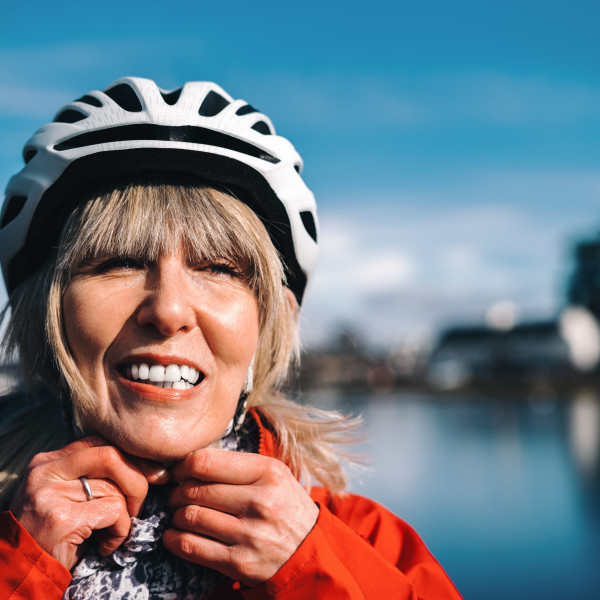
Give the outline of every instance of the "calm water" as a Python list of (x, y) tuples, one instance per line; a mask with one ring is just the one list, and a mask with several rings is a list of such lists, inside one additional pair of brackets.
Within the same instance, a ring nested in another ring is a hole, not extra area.
[(502, 400), (481, 397), (439, 398), (407, 393), (386, 396), (352, 397), (320, 393), (308, 395), (310, 401), (323, 406), (362, 413), (370, 443), (360, 446), (359, 451), (370, 456), (370, 470), (352, 472), (352, 490), (378, 500), (416, 528), (467, 600), (523, 599), (568, 600), (600, 598), (600, 484), (599, 479), (600, 397), (583, 391), (569, 399), (560, 399), (542, 393), (530, 398)]

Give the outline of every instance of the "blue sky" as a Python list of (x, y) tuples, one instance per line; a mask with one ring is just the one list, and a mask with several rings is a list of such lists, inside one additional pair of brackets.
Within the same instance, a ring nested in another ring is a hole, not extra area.
[(479, 322), (487, 307), (501, 299), (515, 302), (524, 318), (546, 318), (560, 308), (572, 241), (597, 232), (600, 225), (600, 91), (600, 3), (589, 1), (528, 1), (316, 2), (120, 2), (108, 0), (102, 3), (60, 2), (10, 3), (3, 8), (0, 48), (0, 176), (3, 185), (21, 166), (20, 148), (36, 127), (51, 119), (59, 107), (92, 88), (102, 88), (123, 74), (152, 77), (166, 90), (191, 79), (215, 80), (234, 96), (248, 100), (271, 117), (279, 132), (292, 140), (305, 160), (305, 180), (313, 188), (320, 206), (322, 257), (319, 271), (308, 297), (304, 317), (305, 338), (312, 343), (352, 322), (370, 339), (386, 343), (429, 336), (448, 322)]

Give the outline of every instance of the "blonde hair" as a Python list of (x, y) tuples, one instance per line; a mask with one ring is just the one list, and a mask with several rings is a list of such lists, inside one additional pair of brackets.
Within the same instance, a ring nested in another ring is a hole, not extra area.
[[(56, 252), (39, 272), (19, 286), (10, 298), (11, 312), (5, 343), (7, 352), (18, 351), (25, 383), (29, 387), (29, 428), (25, 419), (19, 424), (32, 432), (40, 426), (39, 394), (36, 390), (37, 382), (42, 381), (54, 392), (54, 413), (61, 413), (60, 397), (73, 414), (55, 425), (55, 434), (44, 437), (5, 461), (5, 446), (14, 445), (16, 432), (7, 428), (0, 435), (0, 498), (6, 499), (29, 460), (35, 453), (64, 445), (72, 420), (80, 433), (95, 401), (94, 395), (77, 368), (65, 335), (62, 316), (62, 297), (74, 272), (85, 262), (106, 256), (123, 255), (146, 262), (181, 247), (191, 262), (226, 258), (240, 265), (244, 279), (256, 296), (259, 308), (259, 337), (254, 366), (254, 388), (248, 399), (249, 407), (256, 407), (274, 430), (278, 456), (308, 488), (314, 478), (336, 493), (343, 492), (346, 482), (341, 464), (345, 454), (336, 446), (350, 441), (355, 420), (290, 401), (279, 391), (297, 357), (297, 312), (284, 291), (284, 268), (263, 224), (250, 207), (229, 193), (194, 183), (145, 182), (116, 187), (93, 196), (78, 206), (67, 219)], [(22, 429), (17, 437), (29, 436)], [(44, 406), (49, 402), (47, 393)]]

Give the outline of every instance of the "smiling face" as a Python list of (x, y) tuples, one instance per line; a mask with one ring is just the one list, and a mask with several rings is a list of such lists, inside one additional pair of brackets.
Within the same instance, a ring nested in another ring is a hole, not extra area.
[(219, 440), (235, 411), (250, 362), (256, 351), (255, 389), (273, 384), (272, 373), (281, 374), (281, 365), (288, 362), (289, 352), (273, 343), (277, 310), (282, 304), (282, 265), (260, 221), (249, 208), (230, 196), (210, 189), (159, 185), (128, 188), (103, 195), (79, 207), (65, 225), (57, 267), (48, 302), (49, 339), (72, 397), (75, 416), (85, 429), (99, 433), (130, 454), (167, 461)]
[(255, 296), (243, 279), (239, 267), (223, 260), (189, 264), (180, 251), (145, 264), (125, 257), (107, 257), (82, 265), (75, 274), (64, 295), (63, 316), (67, 339), (79, 371), (96, 396), (97, 403), (87, 422), (90, 427), (128, 452), (148, 457), (164, 459), (178, 457), (210, 444), (220, 438), (235, 410), (258, 339), (258, 308)]

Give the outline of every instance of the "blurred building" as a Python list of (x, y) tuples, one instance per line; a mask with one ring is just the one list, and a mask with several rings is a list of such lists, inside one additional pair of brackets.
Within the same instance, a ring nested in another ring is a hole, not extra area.
[(567, 284), (565, 307), (553, 320), (518, 323), (518, 308), (509, 302), (496, 302), (486, 314), (485, 324), (474, 326), (453, 325), (442, 331), (432, 349), (404, 346), (398, 347), (385, 353), (372, 351), (351, 327), (341, 327), (337, 336), (324, 346), (304, 353), (302, 357), (302, 369), (294, 386), (302, 390), (321, 388), (337, 388), (345, 390), (384, 392), (400, 387), (425, 387), (433, 391), (448, 392), (472, 389), (490, 393), (550, 389), (558, 392), (578, 387), (588, 382), (600, 383), (600, 236), (596, 239), (580, 241), (574, 248), (574, 268)]
[(302, 367), (294, 386), (301, 390), (334, 388), (349, 391), (368, 391), (383, 392), (393, 389), (396, 384), (395, 370), (388, 363), (388, 357), (374, 352), (362, 340), (360, 335), (355, 331), (349, 328), (340, 330), (337, 336), (322, 348), (303, 353), (301, 361)]
[(579, 307), (570, 307), (561, 312), (556, 320), (518, 324), (506, 330), (487, 326), (475, 327), (455, 327), (444, 331), (429, 358), (426, 376), (427, 382), (435, 389), (447, 391), (473, 387), (490, 391), (499, 391), (516, 387), (530, 389), (545, 385), (556, 389), (569, 388), (581, 381), (597, 375), (598, 361), (600, 357), (600, 335), (596, 318), (586, 309)]
[(588, 309), (596, 318), (600, 318), (600, 238), (582, 241), (575, 246), (574, 256), (575, 262), (575, 267), (568, 283), (567, 296), (568, 303), (575, 305), (582, 306)]
[(542, 384), (556, 390), (577, 387), (589, 381), (600, 380), (600, 238), (578, 242), (574, 250), (574, 268), (567, 284), (566, 306), (554, 320), (516, 324), (516, 319), (503, 318), (481, 327), (451, 327), (442, 333), (429, 358), (426, 375), (427, 382), (435, 389), (448, 391), (472, 387), (497, 391), (508, 388), (532, 389)]

